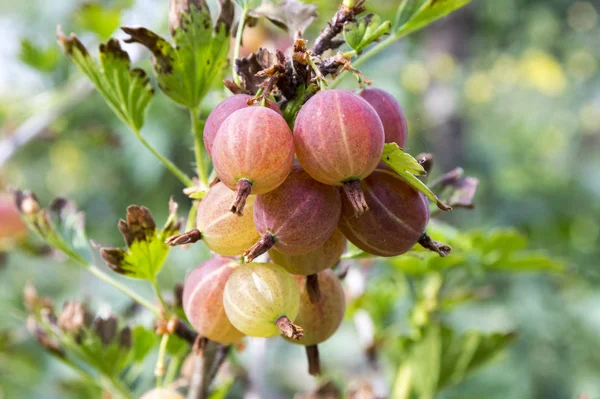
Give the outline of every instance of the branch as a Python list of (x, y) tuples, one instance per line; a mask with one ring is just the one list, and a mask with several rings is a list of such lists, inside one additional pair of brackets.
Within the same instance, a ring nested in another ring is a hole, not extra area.
[(341, 33), (345, 24), (354, 20), (356, 16), (363, 12), (365, 8), (363, 4), (365, 0), (360, 0), (351, 6), (347, 6), (345, 0), (329, 22), (327, 26), (323, 29), (317, 38), (311, 50), (316, 55), (322, 55), (326, 50), (338, 48), (343, 42), (333, 40), (337, 35)]

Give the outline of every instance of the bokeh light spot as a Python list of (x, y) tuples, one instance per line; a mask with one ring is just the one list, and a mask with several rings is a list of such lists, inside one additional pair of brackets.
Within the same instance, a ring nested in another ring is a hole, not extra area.
[(550, 96), (555, 96), (559, 95), (565, 90), (567, 83), (562, 67), (558, 61), (550, 54), (544, 51), (537, 49), (530, 49), (525, 52), (519, 64), (520, 75), (525, 85), (534, 87), (543, 94)]
[(472, 75), (465, 83), (465, 94), (468, 100), (472, 102), (479, 103), (484, 103), (488, 102), (493, 98), (494, 94), (494, 87), (492, 81), (487, 74), (481, 72), (477, 72)]
[(423, 64), (415, 62), (407, 64), (402, 72), (401, 78), (401, 82), (404, 87), (411, 92), (418, 94), (424, 92), (428, 88), (430, 81), (430, 76)]
[(570, 6), (567, 12), (567, 22), (570, 28), (576, 31), (588, 31), (592, 29), (596, 26), (598, 18), (597, 11), (591, 3), (587, 1), (577, 1)]

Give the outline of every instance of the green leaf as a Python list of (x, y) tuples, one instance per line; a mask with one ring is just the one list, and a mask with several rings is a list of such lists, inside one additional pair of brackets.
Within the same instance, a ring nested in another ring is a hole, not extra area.
[(469, 331), (459, 335), (449, 328), (443, 327), (442, 332), (443, 349), (440, 379), (437, 387), (438, 391), (444, 388), (458, 383), (464, 380), (472, 373), (482, 366), (489, 362), (511, 343), (515, 337), (515, 333), (496, 333), (488, 334), (477, 331)]
[(59, 53), (55, 46), (44, 49), (36, 45), (28, 39), (22, 39), (19, 57), (20, 60), (29, 66), (36, 69), (41, 72), (51, 72), (57, 67), (59, 60)]
[(352, 49), (359, 53), (363, 50), (370, 44), (381, 36), (388, 33), (391, 28), (391, 22), (389, 21), (382, 22), (380, 17), (377, 15), (369, 14), (352, 23), (349, 23), (344, 26), (343, 35), (346, 42)]
[(143, 125), (145, 111), (154, 93), (146, 73), (138, 68), (130, 69), (131, 63), (128, 55), (121, 47), (118, 41), (113, 38), (104, 44), (100, 45), (100, 66), (92, 59), (87, 50), (74, 34), (67, 38), (58, 28), (58, 39), (64, 51), (75, 64), (90, 80), (119, 118), (134, 130), (139, 131)]
[(180, 223), (177, 219), (177, 204), (170, 200), (170, 215), (164, 227), (159, 231), (156, 227), (154, 220), (147, 208), (132, 205), (127, 208), (126, 220), (119, 220), (119, 229), (127, 245), (127, 249), (115, 248), (100, 248), (100, 252), (109, 267), (114, 271), (129, 277), (154, 281), (162, 267), (170, 249), (164, 242), (167, 238), (180, 231)]
[(447, 269), (464, 265), (465, 261), (465, 254), (453, 253), (452, 256), (441, 257), (437, 254), (427, 250), (421, 252), (415, 252), (404, 255), (391, 258), (388, 261), (390, 264), (399, 269), (404, 273), (411, 275), (423, 275), (432, 271), (441, 271)]
[(125, 27), (121, 28), (131, 36), (126, 42), (130, 43), (137, 42), (148, 48), (153, 54), (153, 67), (159, 86), (173, 101), (190, 108), (197, 108), (213, 84), (221, 79), (222, 70), (226, 67), (229, 47), (229, 35), (227, 23), (220, 23), (213, 28), (210, 13), (207, 7), (199, 9), (194, 5), (187, 11), (180, 13), (179, 25), (174, 28), (172, 33), (175, 47), (160, 36), (145, 28), (135, 28)]
[(411, 17), (427, 0), (401, 0), (397, 10), (393, 26), (393, 30), (395, 31)]
[(102, 40), (107, 40), (120, 25), (120, 17), (121, 9), (117, 8), (111, 8), (105, 7), (98, 3), (84, 3), (74, 14), (75, 22), (83, 29), (95, 33)]
[(419, 9), (414, 12), (411, 16), (399, 29), (397, 33), (398, 37), (408, 34), (434, 22), (435, 21), (464, 6), (470, 2), (470, 0), (427, 0)]
[(384, 145), (384, 149), (381, 160), (391, 168), (405, 181), (415, 189), (423, 193), (430, 199), (435, 202), (439, 209), (446, 211), (453, 209), (445, 204), (422, 182), (415, 176), (425, 174), (425, 171), (418, 161), (408, 154), (403, 151), (396, 143), (388, 143)]
[(167, 344), (167, 348), (166, 349), (169, 354), (173, 356), (178, 357), (185, 356), (189, 350), (189, 344), (183, 339), (176, 335), (171, 335)]
[(142, 326), (136, 326), (132, 332), (132, 353), (133, 361), (138, 362), (142, 362), (146, 356), (158, 342), (158, 336), (152, 331), (147, 329)]
[(424, 330), (422, 339), (412, 345), (410, 358), (411, 366), (413, 373), (413, 383), (414, 389), (421, 399), (434, 399), (440, 376), (442, 357), (441, 327), (436, 324), (430, 324)]
[(560, 261), (551, 259), (549, 256), (541, 252), (532, 252), (524, 251), (519, 253), (514, 254), (507, 259), (496, 262), (488, 266), (491, 267), (489, 268), (507, 271), (523, 271), (521, 272), (534, 271), (563, 272), (566, 266)]

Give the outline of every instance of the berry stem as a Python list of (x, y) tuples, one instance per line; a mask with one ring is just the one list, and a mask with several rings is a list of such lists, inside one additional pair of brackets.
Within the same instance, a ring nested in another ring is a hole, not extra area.
[(317, 345), (312, 345), (310, 346), (305, 346), (305, 349), (308, 362), (308, 369), (310, 375), (315, 376), (321, 375), (321, 368), (319, 352)]
[(138, 139), (158, 160), (176, 177), (187, 187), (193, 186), (192, 180), (183, 172), (169, 160), (159, 153), (157, 149), (155, 148), (143, 137), (138, 129), (132, 129), (134, 133)]
[(166, 350), (168, 342), (170, 335), (168, 334), (163, 334), (160, 343), (157, 361), (155, 367), (154, 374), (156, 377), (156, 382), (157, 388), (161, 388), (163, 383), (162, 378), (164, 375), (166, 370), (165, 363)]
[(192, 229), (192, 230), (176, 235), (170, 237), (164, 242), (170, 246), (176, 246), (194, 243), (202, 239), (202, 233), (197, 229)]
[(246, 259), (245, 262), (248, 263), (252, 262), (255, 258), (263, 254), (275, 245), (276, 239), (274, 235), (268, 232), (266, 232), (257, 243), (255, 243), (252, 247), (245, 251), (243, 255)]
[(161, 313), (159, 309), (130, 289), (103, 272), (94, 265), (84, 264), (91, 273), (103, 281), (111, 285), (129, 297), (136, 302), (149, 310), (156, 315), (160, 317)]
[(239, 216), (242, 216), (246, 201), (251, 192), (253, 186), (252, 182), (247, 179), (240, 179), (237, 184), (236, 191), (236, 196), (233, 203), (232, 202), (231, 211)]
[(204, 155), (205, 151), (204, 148), (203, 133), (201, 125), (202, 125), (199, 115), (198, 107), (194, 108), (189, 108), (192, 127), (192, 133), (194, 141), (194, 149), (198, 176), (201, 184), (201, 188), (205, 188), (208, 187), (208, 176), (204, 159)]
[(156, 279), (151, 279), (151, 284), (160, 303), (164, 314), (166, 319), (170, 319), (170, 313), (169, 308), (166, 303), (166, 302), (163, 297), (157, 282)]
[(419, 239), (418, 243), (423, 247), (437, 253), (442, 257), (448, 256), (452, 249), (449, 245), (435, 241), (425, 232), (424, 232)]
[(355, 217), (361, 216), (364, 212), (368, 211), (369, 208), (367, 204), (363, 193), (361, 187), (359, 180), (351, 180), (343, 183), (343, 188), (344, 192), (354, 209)]
[(303, 328), (299, 326), (294, 324), (288, 317), (284, 315), (277, 319), (276, 324), (277, 328), (282, 332), (282, 334), (289, 338), (298, 340), (303, 337), (304, 333)]
[(311, 274), (306, 277), (306, 287), (309, 298), (311, 303), (317, 303), (320, 299), (321, 295), (318, 278), (318, 274)]

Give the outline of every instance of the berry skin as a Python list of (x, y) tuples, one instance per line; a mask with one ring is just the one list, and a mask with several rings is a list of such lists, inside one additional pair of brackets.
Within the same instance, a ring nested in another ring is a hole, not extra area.
[(236, 191), (236, 197), (231, 207), (231, 211), (242, 215), (246, 198), (251, 194), (262, 194), (270, 192), (279, 186), (285, 179), (292, 168), (294, 153), (294, 149), (292, 133), (282, 116), (269, 108), (257, 106), (238, 109), (226, 119), (220, 127), (212, 147), (212, 156), (214, 167), (220, 180), (229, 188)]
[(197, 226), (207, 247), (220, 255), (231, 256), (241, 255), (246, 249), (258, 240), (260, 236), (254, 224), (253, 212), (256, 196), (249, 196), (246, 202), (245, 212), (241, 217), (230, 212), (231, 203), (235, 197), (235, 193), (227, 188), (223, 183), (219, 182), (212, 187), (200, 203), (197, 212)]
[(305, 103), (298, 113), (294, 128), (294, 144), (299, 162), (309, 175), (320, 182), (330, 185), (343, 186), (346, 195), (351, 201), (358, 217), (368, 209), (360, 189), (360, 181), (370, 175), (379, 163), (383, 151), (384, 137), (383, 125), (375, 110), (361, 97), (349, 91), (333, 89), (319, 92)]
[(320, 183), (310, 177), (300, 166), (296, 165), (284, 183), (272, 192), (258, 196), (254, 208), (254, 222), (261, 236), (261, 240), (244, 253), (248, 262), (273, 247), (280, 252), (290, 255), (297, 255), (310, 252), (322, 246), (333, 233), (336, 228), (341, 212), (341, 200), (338, 190), (334, 187)]
[(233, 326), (227, 317), (223, 304), (223, 292), (228, 279), (238, 265), (236, 261), (230, 258), (216, 257), (205, 262), (193, 270), (187, 277), (184, 285), (182, 301), (185, 314), (191, 324), (200, 335), (214, 341), (224, 344), (231, 344), (239, 341), (245, 336)]
[[(227, 117), (237, 110), (249, 107), (248, 102), (254, 98), (252, 96), (245, 94), (236, 94), (225, 99), (216, 106), (209, 115), (205, 123), (203, 136), (205, 148), (210, 157), (215, 137), (220, 127)], [(268, 101), (268, 107), (280, 114), (282, 113), (276, 103)]]
[(391, 94), (383, 90), (375, 88), (368, 88), (363, 90), (360, 94), (375, 110), (380, 118), (385, 132), (385, 143), (391, 143), (395, 142), (400, 148), (404, 147), (407, 136), (407, 121), (401, 106)]
[(405, 253), (415, 245), (424, 231), (429, 219), (429, 206), (423, 195), (415, 190), (406, 183), (392, 170), (385, 168), (378, 168), (366, 179), (361, 183), (370, 211), (359, 218), (353, 217), (353, 209), (349, 201), (343, 199), (342, 217), (340, 219), (339, 228), (349, 241), (364, 251), (376, 255), (389, 257)]
[(223, 296), (223, 301), (226, 313), (232, 324), (240, 331), (247, 335), (255, 337), (270, 337), (283, 333), (288, 337), (297, 339), (302, 336), (302, 329), (292, 323), (298, 314), (299, 302), (299, 292), (293, 277), (280, 266), (266, 263), (251, 263), (239, 267), (231, 274), (226, 284)]
[(320, 374), (320, 366), (317, 345), (325, 341), (333, 335), (339, 327), (343, 319), (345, 311), (345, 299), (343, 290), (338, 278), (332, 270), (324, 270), (317, 275), (320, 292), (320, 298), (316, 301), (312, 301), (307, 282), (307, 278), (302, 276), (294, 276), (300, 293), (300, 305), (296, 322), (304, 328), (304, 336), (298, 340), (293, 340), (285, 339), (291, 342), (306, 346), (309, 363), (309, 371), (311, 375), (316, 375)]
[(318, 273), (324, 270), (332, 267), (336, 264), (346, 248), (346, 239), (337, 228), (328, 240), (320, 247), (308, 253), (297, 255), (288, 255), (280, 252), (275, 249), (269, 250), (269, 256), (275, 263), (285, 268), (288, 272), (292, 274), (305, 276)]
[(176, 391), (170, 389), (162, 388), (156, 388), (147, 392), (140, 397), (140, 399), (184, 399), (184, 396)]

